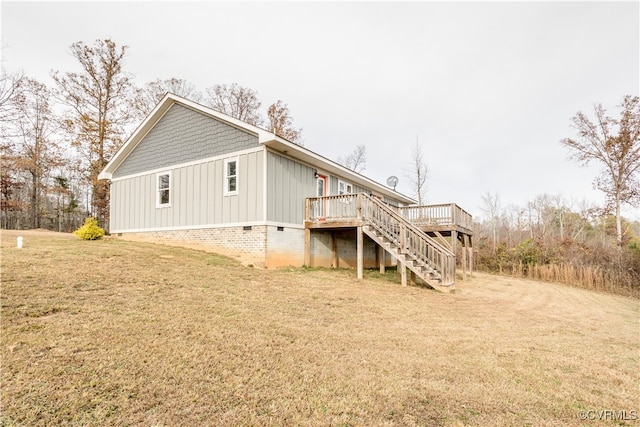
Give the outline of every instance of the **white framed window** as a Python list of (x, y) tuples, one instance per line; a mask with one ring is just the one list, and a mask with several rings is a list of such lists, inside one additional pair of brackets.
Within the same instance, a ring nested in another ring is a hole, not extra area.
[(156, 175), (156, 207), (160, 208), (165, 207), (171, 206), (171, 172), (170, 171), (166, 172), (161, 172)]
[(338, 183), (338, 195), (347, 194), (353, 194), (353, 188), (352, 184), (339, 180)]
[(238, 194), (238, 158), (229, 158), (224, 160), (224, 195), (234, 195)]
[[(338, 183), (338, 195), (351, 194), (353, 193), (353, 188), (352, 184), (339, 180)], [(340, 202), (346, 204), (350, 204), (351, 200), (346, 198), (342, 198), (341, 197)]]

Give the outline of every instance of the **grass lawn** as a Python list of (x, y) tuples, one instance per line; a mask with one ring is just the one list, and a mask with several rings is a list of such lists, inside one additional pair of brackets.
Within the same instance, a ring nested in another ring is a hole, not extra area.
[(553, 284), (479, 274), (458, 284), (454, 293), (441, 293), (415, 286), (401, 287), (395, 274), (367, 273), (365, 279), (357, 282), (354, 271), (288, 269), (271, 271), (245, 267), (233, 260), (205, 252), (111, 239), (89, 242), (53, 232), (22, 232), (24, 248), (16, 249), (16, 231), (2, 231), (0, 426), (115, 425), (170, 426), (184, 425), (431, 426), (550, 426), (639, 425), (633, 418), (640, 416), (640, 317), (638, 300)]

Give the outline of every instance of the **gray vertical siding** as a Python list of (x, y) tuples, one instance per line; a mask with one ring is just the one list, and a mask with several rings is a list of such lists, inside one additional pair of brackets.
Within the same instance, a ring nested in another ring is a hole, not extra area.
[[(316, 181), (314, 175), (315, 168), (277, 154), (273, 152), (267, 152), (267, 220), (282, 223), (302, 224), (304, 217), (305, 198), (316, 196)], [(338, 195), (338, 181), (341, 180), (352, 185), (354, 193), (364, 192), (368, 194), (373, 193), (371, 189), (354, 184), (349, 178), (343, 178), (332, 174), (328, 180), (328, 195)], [(397, 201), (385, 198), (385, 201), (391, 201), (390, 204), (397, 205)]]
[(210, 158), (251, 148), (258, 147), (258, 137), (252, 134), (229, 125), (211, 117), (175, 103), (142, 140), (117, 169), (113, 172), (113, 178), (121, 177), (202, 159)]
[(388, 197), (384, 195), (383, 200), (384, 202), (390, 205), (395, 207), (399, 207), (400, 205), (399, 201), (396, 200)]
[(267, 152), (267, 220), (281, 223), (302, 224), (304, 220), (305, 198), (315, 196), (315, 188), (316, 182), (313, 168), (271, 152)]
[(111, 229), (115, 232), (130, 230), (136, 230), (213, 225), (219, 224), (263, 221), (263, 198), (264, 150), (238, 155), (238, 195), (224, 196), (224, 157), (198, 164), (164, 169), (171, 172), (171, 207), (156, 208), (156, 172), (152, 173), (114, 180), (111, 186)]

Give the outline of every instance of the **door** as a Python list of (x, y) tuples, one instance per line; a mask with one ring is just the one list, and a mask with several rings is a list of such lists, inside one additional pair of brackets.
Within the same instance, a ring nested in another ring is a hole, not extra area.
[[(326, 196), (327, 184), (326, 186), (327, 177), (323, 175), (317, 175), (316, 196), (318, 197), (322, 197)], [(326, 214), (326, 200), (320, 200), (317, 204), (317, 219), (324, 219)]]

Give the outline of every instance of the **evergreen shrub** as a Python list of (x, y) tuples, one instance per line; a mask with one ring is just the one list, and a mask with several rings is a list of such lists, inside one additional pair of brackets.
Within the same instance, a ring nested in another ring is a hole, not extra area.
[(92, 217), (88, 217), (85, 221), (83, 226), (74, 231), (75, 235), (84, 240), (97, 240), (101, 238), (106, 234), (103, 228), (99, 227), (97, 220)]

